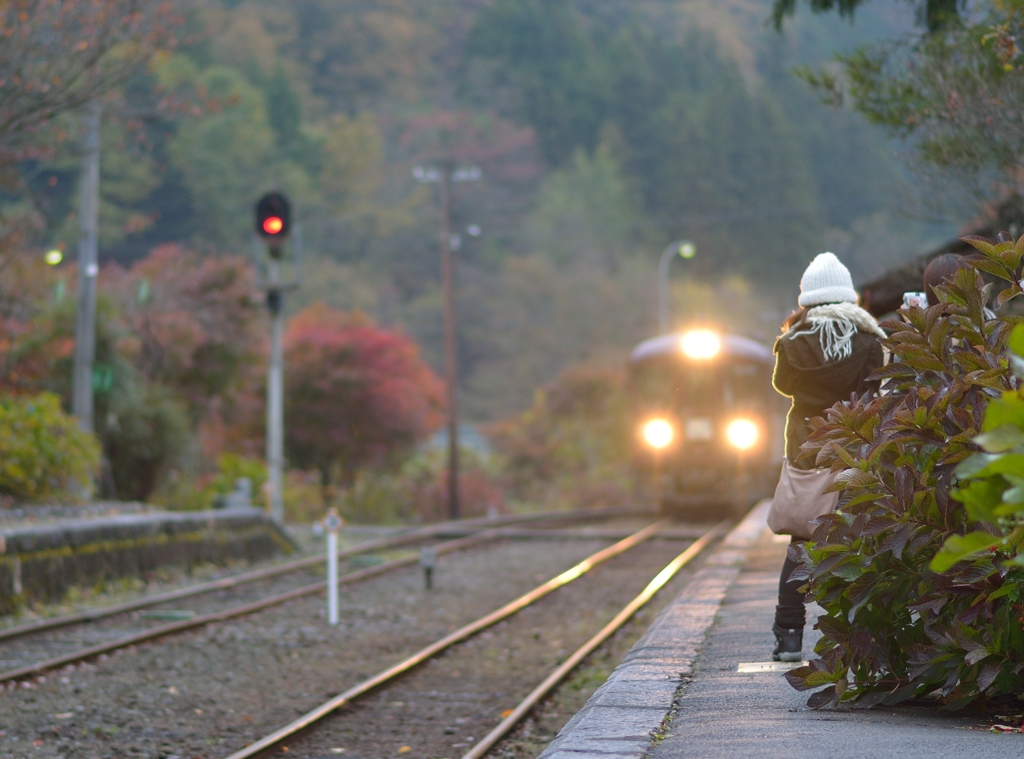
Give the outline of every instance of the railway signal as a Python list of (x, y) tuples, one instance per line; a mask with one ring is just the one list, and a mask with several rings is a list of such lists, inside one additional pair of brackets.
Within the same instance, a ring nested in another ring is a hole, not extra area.
[(290, 231), (290, 205), (286, 197), (278, 192), (269, 192), (258, 200), (255, 207), (256, 221), (256, 233), (269, 244), (271, 256), (276, 258), (281, 256), (280, 243), (287, 238)]
[(272, 317), (271, 350), (267, 387), (267, 433), (266, 437), (269, 496), (271, 514), (276, 521), (283, 522), (284, 514), (283, 497), (283, 369), (282, 346), (283, 320), (283, 293), (298, 286), (301, 261), (301, 229), (295, 229), (295, 280), (282, 282), (281, 271), (284, 255), (284, 244), (291, 231), (291, 208), (287, 196), (274, 190), (263, 195), (255, 204), (255, 232), (265, 242), (270, 260), (267, 273), (267, 279), (263, 287), (266, 292), (266, 303)]

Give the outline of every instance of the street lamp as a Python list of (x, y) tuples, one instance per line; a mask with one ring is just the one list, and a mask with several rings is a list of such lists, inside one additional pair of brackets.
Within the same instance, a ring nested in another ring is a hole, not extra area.
[[(447, 386), (449, 446), (448, 485), (449, 501), (449, 517), (454, 520), (459, 518), (459, 492), (458, 479), (459, 461), (458, 444), (457, 381), (457, 366), (453, 263), (452, 252), (461, 247), (461, 236), (451, 232), (451, 215), (453, 199), (452, 184), (477, 181), (483, 176), (479, 166), (456, 168), (453, 161), (445, 160), (437, 167), (416, 166), (413, 170), (413, 177), (420, 183), (438, 183), (440, 194), (440, 241), (444, 303), (444, 353), (445, 377)], [(477, 236), (481, 230), (473, 224), (466, 232), (472, 236)]]
[[(456, 232), (451, 234), (449, 238), (450, 242), (450, 248), (454, 253), (461, 249), (463, 241), (462, 235)], [(482, 230), (480, 226), (475, 224), (469, 224), (466, 229), (466, 234), (474, 238), (478, 237), (482, 234)]]
[(696, 253), (696, 245), (688, 240), (681, 240), (669, 244), (662, 253), (659, 264), (658, 298), (659, 306), (659, 325), (660, 333), (665, 335), (669, 330), (669, 296), (668, 283), (669, 267), (672, 260), (676, 255), (685, 259), (692, 259)]

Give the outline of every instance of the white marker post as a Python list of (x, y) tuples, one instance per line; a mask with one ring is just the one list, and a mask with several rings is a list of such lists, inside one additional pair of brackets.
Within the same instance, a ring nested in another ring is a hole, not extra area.
[(336, 509), (331, 508), (323, 521), (324, 527), (327, 531), (327, 569), (328, 603), (328, 621), (330, 626), (336, 626), (339, 622), (338, 599), (338, 534), (343, 522)]

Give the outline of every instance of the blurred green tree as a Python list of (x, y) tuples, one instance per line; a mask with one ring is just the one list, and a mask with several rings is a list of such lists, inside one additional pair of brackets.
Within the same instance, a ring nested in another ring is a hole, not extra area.
[(814, 87), (825, 101), (838, 105), (849, 99), (862, 114), (910, 143), (914, 166), (929, 191), (952, 203), (999, 204), (1011, 198), (1016, 204), (1024, 193), (1024, 181), (1018, 168), (1024, 152), (1024, 129), (1016, 115), (1024, 105), (1024, 62), (1018, 42), (1024, 32), (1024, 10), (1019, 3), (987, 0), (976, 5), (969, 16), (952, 16), (936, 28), (928, 25), (921, 32), (887, 43), (862, 46), (850, 54), (838, 56), (842, 71), (800, 69), (801, 76)]
[(164, 72), (166, 77), (188, 77), (202, 96), (215, 98), (218, 106), (208, 102), (207, 108), (212, 111), (198, 118), (182, 122), (168, 147), (168, 155), (173, 166), (180, 171), (189, 190), (203, 239), (230, 249), (251, 238), (252, 205), (262, 189), (278, 184), (295, 198), (307, 196), (308, 176), (276, 149), (275, 132), (268, 121), (264, 95), (235, 71), (227, 68), (213, 67), (200, 71), (183, 59), (177, 66)]
[(536, 392), (532, 406), (524, 413), (494, 425), (489, 435), (505, 461), (506, 485), (513, 497), (534, 503), (557, 504), (571, 503), (577, 506), (604, 505), (621, 501), (628, 492), (630, 481), (629, 467), (633, 438), (622, 374), (618, 371), (575, 367), (562, 373), (555, 382)]
[(144, 65), (156, 51), (175, 45), (174, 29), (179, 23), (175, 9), (169, 4), (148, 0), (64, 0), (60, 2), (6, 3), (0, 6), (0, 25), (5, 41), (0, 50), (0, 148), (6, 161), (11, 159), (10, 151), (27, 147), (38, 140), (37, 130), (55, 118), (108, 93)]
[(95, 438), (78, 430), (76, 420), (62, 411), (59, 398), (52, 394), (44, 393), (39, 395), (14, 397), (0, 395), (0, 493), (19, 499), (38, 502), (47, 499), (78, 500), (98, 470), (100, 451)]

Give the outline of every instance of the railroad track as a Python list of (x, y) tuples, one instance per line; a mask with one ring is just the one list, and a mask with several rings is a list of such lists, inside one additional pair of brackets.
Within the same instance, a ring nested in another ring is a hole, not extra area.
[[(117, 605), (52, 619), (0, 632), (0, 642), (43, 635), (70, 626), (95, 623), (76, 635), (44, 641), (40, 646), (33, 640), (26, 645), (7, 643), (0, 648), (0, 684), (26, 678), (142, 643), (250, 614), (297, 599), (324, 592), (327, 583), (318, 579), (295, 587), (293, 582), (281, 583), (280, 578), (309, 572), (325, 562), (325, 557), (311, 557)], [(477, 525), (492, 526), (496, 520), (470, 520), (458, 525), (446, 524), (417, 529), (397, 536), (365, 542), (338, 552), (340, 557), (350, 557), (384, 549), (394, 549), (422, 542), (434, 536), (453, 532), (467, 536), (434, 545), (436, 555), (443, 555), (504, 538), (546, 537), (543, 530), (520, 531), (513, 525), (531, 522), (549, 522), (556, 525), (618, 515), (622, 511), (591, 512), (558, 512), (505, 518), (505, 528), (471, 529)], [(209, 595), (220, 590), (219, 597), (204, 599), (205, 613), (191, 613), (187, 618), (155, 625), (161, 616), (158, 612), (149, 624), (131, 612), (183, 599)], [(344, 574), (339, 579), (339, 585), (350, 585), (417, 563), (418, 555), (406, 554), (374, 566)], [(244, 602), (222, 609), (225, 591), (230, 591)], [(556, 537), (564, 539), (566, 533), (560, 532)]]
[[(288, 724), (234, 752), (226, 759), (249, 759), (280, 746), (286, 751), (285, 741), (306, 734), (328, 716), (349, 705), (356, 699), (391, 682), (449, 649), (525, 609), (556, 590), (582, 577), (595, 567), (643, 543), (666, 526), (667, 520), (655, 523), (607, 548), (603, 549), (516, 599), (437, 640), (397, 663), (343, 691)], [(704, 550), (726, 528), (727, 522), (723, 522), (702, 535), (658, 572), (645, 588), (600, 629), (549, 674), (515, 707), (502, 714), (502, 721), (466, 753), (463, 759), (481, 759), (497, 743), (581, 662), (625, 623), (687, 564)], [(345, 749), (331, 749), (340, 753)]]
[[(545, 575), (572, 576), (572, 592), (548, 593), (547, 598), (431, 657), (430, 666), (414, 668), (401, 678), (383, 683), (334, 713), (338, 716), (288, 741), (294, 756), (303, 756), (304, 738), (329, 735), (341, 720), (360, 735), (367, 729), (393, 735), (394, 725), (386, 711), (400, 708), (382, 698), (406, 698), (400, 692), (422, 678), (427, 678), (426, 709), (438, 704), (452, 714), (427, 718), (457, 723), (477, 720), (478, 701), (493, 702), (501, 690), (520, 695), (534, 688), (550, 664), (521, 659), (517, 641), (528, 637), (534, 652), (565, 658), (556, 638), (565, 637), (573, 648), (602, 625), (680, 550), (664, 539), (698, 534), (692, 526), (670, 526), (657, 535), (659, 540), (605, 562), (597, 572), (562, 571), (621, 530), (600, 525), (569, 531), (556, 528), (540, 533), (511, 524), (498, 531), (505, 540), (479, 551), (487, 542), (444, 563), (434, 590), (424, 592), (419, 572), (387, 572), (394, 567), (369, 567), (383, 576), (365, 583), (352, 583), (343, 595), (341, 626), (324, 626), (322, 604), (309, 599), (223, 623), (153, 645), (132, 648), (100, 665), (66, 666), (51, 674), (8, 683), (1, 707), (0, 753), (27, 758), (41, 746), (73, 755), (120, 753), (220, 757), (262, 737), (256, 726), (280, 726), (333, 691), (332, 684), (358, 683), (460, 626), (496, 603), (523, 593)], [(495, 646), (513, 648), (511, 682), (478, 694), (465, 680), (477, 677), (471, 654)], [(518, 700), (501, 697), (501, 709), (489, 708), (485, 729), (475, 726), (470, 735), (481, 736), (496, 725), (498, 713)], [(398, 749), (376, 744), (360, 755), (391, 755)], [(339, 743), (332, 739), (312, 757), (330, 756)], [(579, 540), (587, 530), (595, 547)], [(265, 590), (264, 583), (253, 583), (248, 591)], [(413, 715), (409, 706), (402, 717), (404, 725)], [(447, 748), (434, 756), (454, 756)], [(0, 645), (0, 657), (13, 644)]]
[[(317, 568), (327, 560), (322, 553), (188, 587), (151, 595), (120, 604), (89, 609), (83, 611), (0, 629), (0, 642), (65, 627), (93, 622), (113, 616), (278, 577)], [(627, 509), (579, 509), (575, 510), (460, 520), (408, 530), (397, 535), (363, 542), (338, 551), (339, 559), (410, 545), (437, 537), (468, 537), (487, 529), (534, 522), (569, 522), (608, 518), (638, 513)]]

